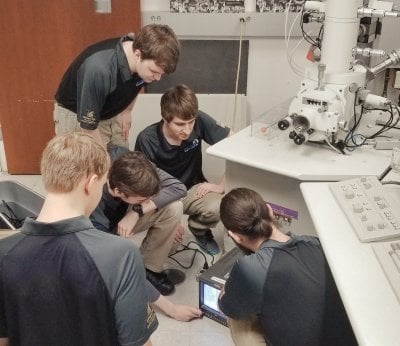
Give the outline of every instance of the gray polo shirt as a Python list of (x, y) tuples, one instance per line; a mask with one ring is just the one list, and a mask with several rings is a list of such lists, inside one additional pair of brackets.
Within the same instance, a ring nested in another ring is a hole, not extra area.
[(66, 71), (62, 79), (55, 96), (55, 100), (63, 107), (77, 114), (77, 117), (81, 127), (85, 129), (92, 130), (96, 129), (100, 120), (109, 119), (117, 115), (129, 106), (144, 85), (144, 81), (136, 74), (131, 75), (128, 62), (122, 46), (123, 42), (133, 40), (133, 36), (128, 35), (121, 38), (113, 38), (99, 42), (85, 49), (71, 64)]
[(256, 253), (241, 258), (233, 267), (225, 286), (225, 294), (220, 300), (219, 305), (222, 311), (228, 316), (235, 319), (246, 319), (253, 315), (258, 317), (267, 342), (272, 345), (334, 346), (339, 345), (344, 346), (357, 344), (337, 289), (318, 239), (310, 236), (293, 236), (288, 241), (283, 243), (272, 240), (265, 241)]
[(27, 219), (21, 229), (21, 233), (4, 239), (0, 241), (0, 337), (9, 337), (11, 345), (60, 345), (60, 341), (64, 345), (141, 345), (148, 339), (158, 324), (154, 311), (148, 304), (145, 271), (140, 253), (136, 246), (130, 241), (95, 229), (88, 218), (82, 216), (53, 223), (43, 223)]

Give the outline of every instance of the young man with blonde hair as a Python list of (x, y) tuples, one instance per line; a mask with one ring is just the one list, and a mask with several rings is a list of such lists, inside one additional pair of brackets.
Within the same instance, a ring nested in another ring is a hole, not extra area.
[(157, 24), (151, 24), (145, 26), (135, 34), (131, 33), (123, 37), (104, 40), (86, 48), (71, 64), (66, 71), (62, 79), (55, 96), (54, 120), (56, 134), (60, 134), (75, 131), (82, 131), (92, 135), (98, 142), (110, 146), (128, 146), (129, 131), (131, 126), (131, 115), (135, 100), (141, 89), (148, 83), (160, 80), (164, 73), (169, 74), (175, 71), (180, 54), (180, 46), (177, 38), (170, 26)]
[(145, 271), (140, 253), (131, 241), (96, 230), (88, 218), (99, 202), (109, 167), (109, 159), (106, 150), (90, 136), (82, 133), (72, 133), (53, 138), (44, 149), (41, 164), (41, 171), (47, 194), (42, 208), (36, 220), (26, 219), (19, 233), (0, 241), (0, 345), (87, 345), (152, 345), (149, 338), (159, 323), (148, 301), (146, 287)]
[(219, 253), (219, 247), (215, 241), (211, 230), (219, 221), (219, 204), (225, 189), (225, 181), (223, 177), (218, 184), (208, 182), (202, 171), (202, 153), (201, 144), (203, 140), (207, 143), (212, 145), (232, 134), (230, 129), (220, 124), (207, 114), (198, 109), (198, 101), (196, 95), (188, 86), (181, 84), (166, 90), (161, 99), (161, 111), (162, 121), (149, 126), (139, 133), (134, 149), (141, 151), (158, 167), (180, 180), (188, 188), (188, 193), (183, 202), (184, 214), (189, 215), (188, 226), (199, 244), (204, 250), (213, 255)]

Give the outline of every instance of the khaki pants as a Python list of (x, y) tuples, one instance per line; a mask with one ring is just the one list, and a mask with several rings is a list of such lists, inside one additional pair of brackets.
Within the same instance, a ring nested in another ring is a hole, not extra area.
[[(224, 195), (216, 193), (211, 192), (202, 197), (198, 197), (195, 193), (199, 184), (192, 186), (188, 191), (187, 196), (183, 200), (183, 210), (184, 214), (189, 215), (188, 222), (188, 226), (201, 230), (205, 230), (216, 226), (220, 219), (219, 209), (221, 200)], [(198, 235), (202, 235), (200, 231)]]
[(233, 341), (236, 346), (266, 346), (267, 344), (263, 335), (258, 319), (255, 317), (247, 320), (240, 320), (228, 319), (228, 323)]
[(54, 106), (53, 117), (55, 128), (55, 134), (58, 135), (66, 134), (67, 133), (80, 131), (80, 126), (77, 120), (77, 114), (61, 106), (55, 102)]
[[(122, 129), (119, 120), (118, 115), (112, 118), (107, 120), (100, 120), (98, 127), (102, 140), (103, 144), (109, 148), (115, 146), (120, 146), (124, 147), (129, 148), (129, 142), (122, 137)], [(77, 119), (77, 114), (63, 107), (55, 102), (53, 116), (55, 127), (55, 131), (56, 135), (80, 131), (80, 125)]]
[(144, 239), (140, 247), (144, 262), (145, 267), (150, 270), (156, 272), (160, 272), (164, 270), (163, 266), (166, 261), (173, 246), (176, 230), (181, 221), (183, 213), (182, 201), (176, 201), (159, 210), (144, 214), (139, 220), (132, 232), (136, 234), (147, 230), (147, 234)]

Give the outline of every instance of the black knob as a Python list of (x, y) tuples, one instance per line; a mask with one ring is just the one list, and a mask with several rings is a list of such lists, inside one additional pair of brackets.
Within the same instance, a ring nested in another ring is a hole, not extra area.
[(289, 138), (292, 139), (294, 139), (296, 135), (297, 135), (295, 131), (291, 131), (289, 134)]
[(300, 145), (304, 143), (306, 139), (304, 135), (302, 134), (298, 134), (298, 135), (294, 137), (294, 143), (298, 145)]
[(286, 130), (289, 126), (290, 125), (288, 120), (285, 119), (278, 122), (278, 128), (281, 130)]

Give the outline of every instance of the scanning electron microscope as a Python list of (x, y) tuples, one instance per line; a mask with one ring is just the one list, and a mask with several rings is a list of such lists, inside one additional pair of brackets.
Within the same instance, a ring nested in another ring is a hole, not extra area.
[[(279, 130), (289, 130), (289, 138), (299, 145), (308, 141), (325, 143), (343, 153), (349, 143), (354, 147), (358, 145), (357, 141), (354, 137), (354, 133), (361, 117), (363, 107), (371, 109), (382, 109), (389, 112), (399, 114), (397, 106), (389, 99), (381, 96), (375, 95), (367, 89), (367, 84), (388, 67), (400, 63), (400, 48), (387, 53), (379, 49), (357, 47), (357, 41), (361, 29), (360, 18), (398, 17), (400, 12), (365, 7), (361, 0), (326, 0), (324, 1), (306, 1), (304, 5), (303, 22), (321, 22), (320, 35), (312, 43), (314, 47), (320, 53), (311, 68), (306, 69), (304, 78), (301, 83), (300, 90), (290, 104), (287, 116), (278, 122)], [(366, 57), (381, 61), (372, 67), (367, 66), (363, 61)], [(386, 124), (387, 129), (394, 124)]]

